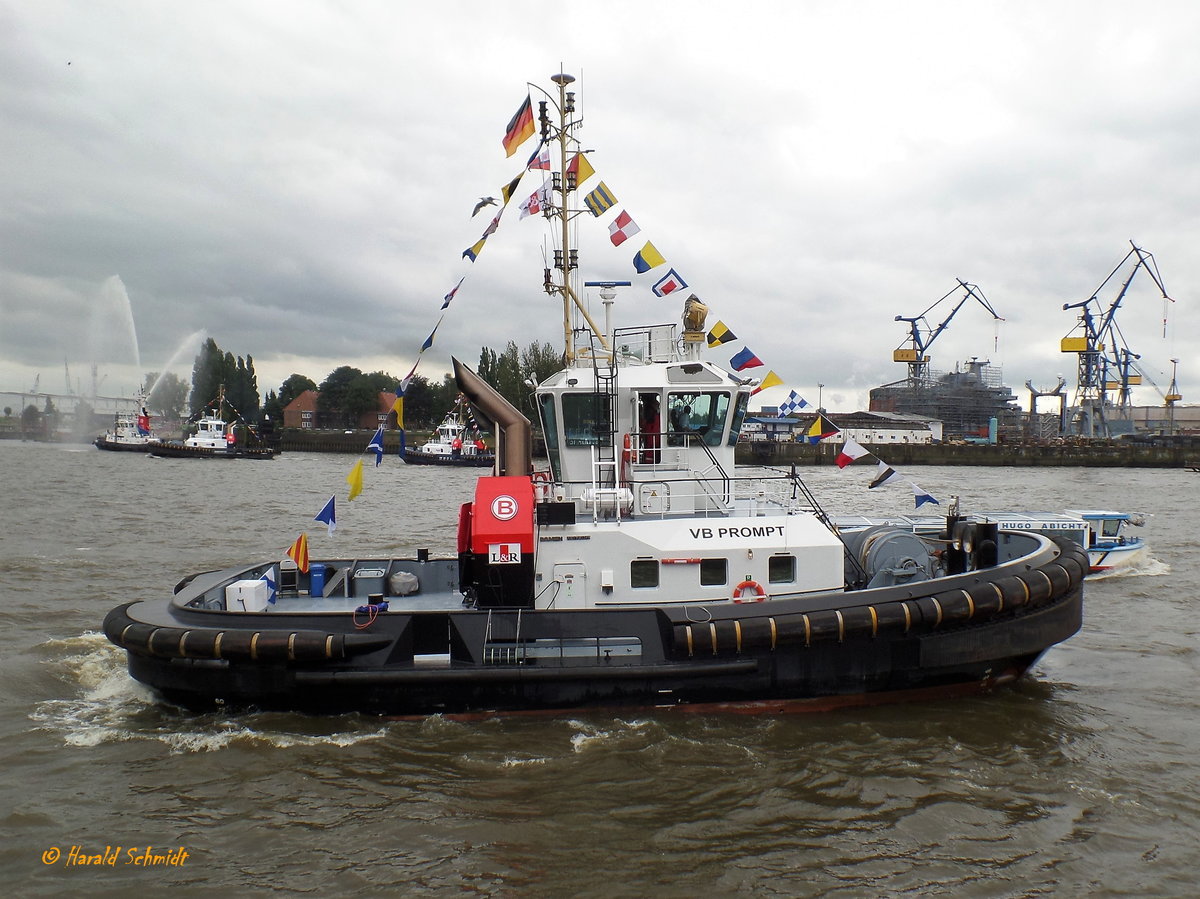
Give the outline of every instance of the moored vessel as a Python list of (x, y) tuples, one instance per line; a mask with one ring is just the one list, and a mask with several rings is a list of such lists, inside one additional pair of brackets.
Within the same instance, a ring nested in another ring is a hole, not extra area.
[[(563, 176), (544, 210), (562, 223), (558, 270), (546, 272), (545, 289), (564, 303), (564, 368), (536, 386), (535, 405), (546, 443), (548, 468), (533, 468), (531, 421), (471, 369), (454, 360), (457, 387), (495, 428), (495, 464), (459, 509), (456, 552), (440, 556), (320, 558), (307, 567), (273, 558), (189, 577), (168, 597), (122, 604), (105, 618), (105, 634), (127, 651), (130, 674), (169, 700), (189, 707), (226, 706), (398, 715), (463, 714), (627, 707), (820, 709), (987, 690), (1021, 677), (1042, 653), (1080, 628), (1087, 553), (1074, 541), (948, 517), (937, 536), (886, 525), (841, 534), (794, 471), (772, 477), (734, 468), (734, 448), (756, 382), (703, 358), (706, 306), (688, 296), (680, 323), (599, 329), (579, 297), (567, 235), (576, 184)], [(574, 149), (572, 76), (556, 74), (558, 123), (543, 113), (542, 132), (557, 149), (560, 172)]]

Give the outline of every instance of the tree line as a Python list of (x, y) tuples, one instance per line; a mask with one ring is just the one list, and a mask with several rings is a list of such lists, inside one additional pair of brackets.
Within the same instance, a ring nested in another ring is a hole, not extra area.
[[(222, 391), (226, 404), (246, 420), (257, 424), (265, 415), (282, 424), (284, 409), (306, 390), (318, 391), (317, 428), (354, 427), (364, 414), (377, 409), (379, 392), (395, 392), (401, 379), (385, 371), (365, 372), (347, 364), (334, 369), (319, 384), (305, 374), (293, 373), (275, 390), (269, 390), (260, 404), (253, 359), (222, 351), (210, 336), (194, 360), (190, 395), (184, 382), (170, 373), (159, 378), (156, 372), (146, 376), (146, 390), (157, 384), (147, 400), (150, 410), (166, 416), (178, 416), (186, 401), (190, 417), (196, 417), (215, 406)], [(563, 368), (562, 357), (547, 343), (532, 342), (523, 349), (510, 340), (502, 352), (482, 347), (476, 372), (509, 402), (536, 421), (532, 387)], [(459, 392), (450, 373), (434, 381), (418, 373), (405, 390), (404, 426), (422, 429), (434, 427), (451, 408)]]

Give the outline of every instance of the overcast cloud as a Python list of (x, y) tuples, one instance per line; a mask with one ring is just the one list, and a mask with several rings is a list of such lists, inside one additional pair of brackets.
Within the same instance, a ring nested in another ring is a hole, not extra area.
[[(1008, 385), (1074, 383), (1074, 358), (1058, 351), (1076, 318), (1061, 305), (1085, 299), (1128, 252), (1130, 238), (1154, 254), (1173, 303), (1163, 338), (1164, 301), (1144, 273), (1134, 281), (1119, 322), (1147, 372), (1165, 389), (1176, 356), (1185, 403), (1197, 399), (1200, 285), (1200, 6), (1192, 2), (748, 2), (467, 3), (325, 2), (0, 2), (0, 390), (64, 390), (64, 361), (85, 393), (95, 363), (103, 394), (131, 395), (142, 372), (172, 366), (184, 377), (203, 335), (237, 355), (253, 355), (263, 393), (295, 371), (319, 381), (339, 364), (403, 375), (436, 321), (443, 294), (467, 275), (420, 373), (438, 379), (454, 354), (474, 364), (481, 346), (561, 340), (561, 313), (541, 290), (544, 221), (517, 218), (515, 203), (474, 266), (459, 258), (488, 222), (470, 209), (516, 174), (532, 143), (506, 161), (499, 138), (531, 81), (546, 88), (559, 67), (575, 75), (594, 168), (643, 230), (619, 250), (607, 243), (608, 217), (579, 220), (583, 276), (635, 280), (617, 302), (618, 325), (676, 320), (679, 302), (655, 298), (629, 263), (642, 238), (650, 239), (704, 301), (788, 386), (841, 412), (864, 406), (868, 388), (905, 375), (890, 357), (907, 333), (895, 315), (917, 315), (962, 279), (977, 284), (1006, 322), (996, 328), (983, 308), (966, 305), (930, 351), (939, 370), (978, 355), (1002, 366)], [(1148, 387), (1138, 401), (1161, 402)]]

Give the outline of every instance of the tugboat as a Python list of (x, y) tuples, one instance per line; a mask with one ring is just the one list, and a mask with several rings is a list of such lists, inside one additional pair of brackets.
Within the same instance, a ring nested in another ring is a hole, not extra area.
[[(734, 470), (734, 447), (756, 382), (702, 359), (706, 308), (693, 296), (685, 304), (682, 323), (597, 329), (572, 286), (575, 254), (566, 246), (574, 183), (562, 178), (549, 212), (563, 221), (559, 269), (545, 275), (546, 290), (564, 302), (564, 368), (535, 388), (536, 404), (547, 447), (548, 469), (533, 468), (531, 422), (466, 365), (453, 360), (456, 382), (474, 408), (495, 425), (496, 463), (458, 510), (457, 553), (437, 557), (422, 549), (414, 558), (352, 557), (320, 560), (303, 569), (290, 559), (268, 559), (186, 577), (169, 597), (126, 603), (110, 611), (103, 625), (109, 640), (126, 650), (130, 674), (166, 700), (190, 708), (227, 707), (406, 716), (512, 713), (589, 708), (665, 708), (804, 711), (986, 691), (1020, 678), (1046, 650), (1080, 628), (1087, 553), (1074, 541), (947, 518), (939, 535), (927, 538), (902, 528), (877, 525), (842, 536), (795, 472), (770, 480)], [(574, 148), (572, 76), (557, 74), (557, 124), (542, 113), (542, 133), (556, 143), (561, 171)]]
[(195, 432), (182, 441), (157, 440), (149, 446), (149, 452), (156, 457), (185, 458), (219, 458), (272, 459), (276, 453), (275, 449), (264, 442), (249, 425), (243, 422), (242, 427), (246, 436), (240, 440), (238, 436), (238, 421), (226, 422), (222, 414), (225, 404), (222, 394), (218, 398), (215, 408), (208, 409), (195, 423)]
[(406, 451), (402, 457), (407, 464), (491, 467), (495, 464), (495, 454), (487, 448), (483, 435), (465, 398), (460, 394), (451, 410), (439, 425), (432, 439), (418, 448)]
[(115, 415), (113, 428), (95, 439), (94, 444), (100, 450), (135, 452), (147, 453), (158, 440), (151, 430), (150, 417), (145, 404), (145, 397), (139, 394), (137, 398), (137, 413), (129, 412), (120, 412)]

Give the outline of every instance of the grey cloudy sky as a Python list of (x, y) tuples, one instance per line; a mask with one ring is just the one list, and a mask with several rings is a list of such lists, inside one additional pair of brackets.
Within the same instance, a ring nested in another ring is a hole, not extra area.
[(1075, 318), (1061, 306), (1087, 297), (1136, 242), (1154, 254), (1173, 303), (1163, 338), (1163, 301), (1145, 274), (1134, 281), (1119, 322), (1146, 371), (1165, 389), (1175, 356), (1186, 403), (1200, 374), (1200, 221), (1200, 3), (1178, 2), (745, 2), (467, 3), (361, 2), (94, 2), (0, 0), (0, 389), (64, 389), (64, 361), (87, 392), (94, 362), (104, 393), (131, 394), (142, 371), (172, 367), (184, 376), (202, 336), (238, 355), (253, 354), (264, 393), (295, 371), (319, 381), (338, 364), (404, 375), (436, 320), (443, 293), (468, 276), (420, 370), (437, 379), (454, 353), (473, 364), (481, 346), (561, 340), (561, 313), (541, 290), (546, 224), (510, 211), (474, 266), (459, 258), (488, 222), (470, 208), (514, 176), (533, 142), (506, 161), (499, 138), (531, 81), (544, 87), (560, 67), (576, 76), (591, 163), (643, 231), (620, 249), (607, 243), (608, 217), (579, 220), (583, 276), (635, 280), (617, 302), (618, 324), (675, 320), (679, 302), (655, 298), (629, 262), (642, 237), (651, 240), (704, 301), (789, 386), (842, 412), (865, 405), (868, 388), (905, 375), (890, 357), (907, 332), (894, 316), (918, 314), (962, 279), (976, 283), (1006, 321), (996, 329), (983, 308), (966, 306), (930, 351), (936, 369), (979, 355), (1003, 366), (1007, 384), (1074, 382), (1074, 358), (1058, 351)]

